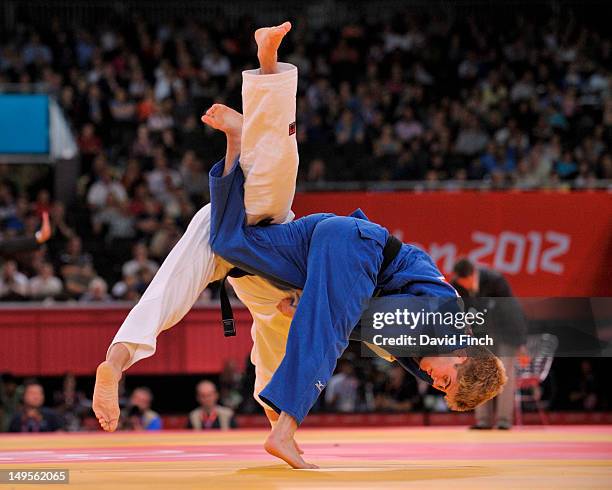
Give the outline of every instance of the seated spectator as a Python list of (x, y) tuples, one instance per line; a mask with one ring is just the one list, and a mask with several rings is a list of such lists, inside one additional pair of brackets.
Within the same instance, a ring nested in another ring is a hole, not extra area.
[(106, 281), (100, 277), (94, 277), (90, 282), (87, 291), (81, 296), (80, 301), (83, 302), (109, 302), (112, 298), (107, 294), (108, 287)]
[(208, 174), (204, 169), (201, 160), (198, 159), (194, 151), (190, 150), (184, 153), (180, 168), (180, 173), (184, 188), (193, 204), (199, 207), (208, 201), (208, 191), (209, 187), (208, 180)]
[(54, 275), (54, 269), (52, 264), (46, 262), (41, 265), (39, 270), (39, 274), (35, 276), (29, 281), (30, 293), (31, 299), (41, 300), (58, 297), (63, 291), (62, 281)]
[(23, 397), (23, 407), (14, 415), (9, 427), (9, 432), (54, 432), (63, 429), (63, 422), (57, 413), (53, 410), (44, 406), (45, 399), (43, 387), (37, 383), (32, 383), (25, 386)]
[(0, 378), (0, 432), (4, 432), (8, 431), (9, 426), (13, 418), (19, 407), (23, 394), (24, 389), (23, 385), (19, 384), (17, 378), (10, 373), (4, 373)]
[(71, 373), (67, 373), (64, 378), (62, 390), (54, 393), (54, 400), (57, 411), (63, 420), (64, 430), (71, 431), (79, 431), (81, 428), (82, 419), (91, 409), (91, 400), (88, 400), (84, 393), (76, 390), (76, 377)]
[(135, 275), (127, 275), (122, 278), (122, 280), (115, 283), (111, 291), (113, 298), (120, 300), (136, 302), (140, 297), (142, 292), (140, 288), (140, 283)]
[(146, 430), (153, 431), (162, 429), (162, 420), (159, 414), (151, 409), (151, 405), (153, 400), (153, 396), (151, 390), (145, 387), (139, 387), (133, 391), (128, 404), (121, 415), (123, 420), (122, 427), (125, 430)]
[(459, 131), (455, 145), (455, 152), (461, 155), (472, 156), (484, 150), (488, 142), (489, 138), (486, 132), (481, 127), (476, 116), (471, 113), (467, 118), (465, 126)]
[(152, 157), (153, 153), (153, 142), (150, 136), (148, 128), (144, 125), (141, 125), (138, 127), (136, 139), (132, 145), (131, 152), (134, 157), (147, 158)]
[(563, 180), (568, 180), (573, 178), (578, 175), (578, 165), (573, 157), (572, 152), (568, 151), (564, 151), (561, 158), (554, 162), (554, 170), (559, 177)]
[(122, 184), (113, 177), (110, 167), (104, 163), (97, 171), (98, 175), (98, 179), (90, 188), (87, 194), (87, 202), (92, 209), (96, 211), (104, 208), (107, 204), (108, 200), (111, 195), (115, 198), (115, 201), (121, 203), (127, 201), (127, 194)]
[(598, 395), (598, 381), (591, 361), (585, 359), (580, 362), (579, 374), (572, 381), (572, 387), (568, 397), (573, 408), (586, 411), (593, 411), (597, 409), (599, 404)]
[(92, 161), (95, 155), (99, 154), (102, 150), (102, 141), (96, 134), (94, 125), (90, 123), (86, 123), (82, 128), (78, 141), (79, 148), (84, 159), (90, 162)]
[(326, 174), (327, 170), (325, 162), (320, 158), (316, 158), (309, 163), (308, 170), (306, 180), (309, 182), (324, 182), (326, 179)]
[(414, 378), (410, 378), (406, 377), (406, 371), (399, 366), (395, 365), (390, 369), (388, 378), (383, 386), (379, 388), (376, 398), (376, 406), (377, 410), (388, 411), (407, 411), (411, 409), (417, 392)]
[(133, 246), (133, 259), (123, 264), (122, 273), (125, 276), (135, 276), (142, 269), (147, 269), (154, 275), (160, 267), (155, 261), (149, 259), (147, 246), (143, 243), (138, 243)]
[(87, 289), (91, 280), (96, 276), (95, 270), (93, 268), (92, 259), (91, 255), (82, 251), (82, 241), (77, 235), (68, 240), (65, 252), (60, 257), (60, 269), (64, 282), (65, 292), (69, 298), (78, 299)]
[(325, 403), (327, 408), (332, 411), (343, 412), (351, 412), (355, 411), (357, 404), (359, 381), (355, 374), (353, 364), (349, 361), (345, 359), (341, 359), (338, 363), (337, 371), (329, 381), (325, 390)]
[(164, 203), (170, 198), (172, 189), (181, 186), (181, 178), (180, 173), (169, 167), (168, 159), (163, 147), (156, 147), (154, 155), (154, 169), (147, 174), (147, 180), (151, 194)]
[(169, 216), (165, 216), (160, 227), (154, 235), (152, 239), (150, 247), (151, 255), (161, 260), (166, 257), (180, 238), (181, 233), (174, 219)]
[(0, 299), (6, 301), (17, 301), (27, 298), (29, 291), (29, 282), (27, 277), (17, 269), (17, 263), (13, 260), (9, 260), (5, 262), (0, 275)]
[(242, 375), (233, 359), (229, 359), (224, 361), (222, 370), (219, 376), (219, 380), (218, 384), (219, 388), (219, 399), (221, 405), (234, 409), (238, 407), (242, 401), (242, 396), (240, 392), (240, 388)]
[(218, 429), (225, 430), (237, 427), (233, 410), (229, 408), (218, 405), (218, 399), (219, 397), (216, 386), (211, 381), (203, 380), (196, 386), (196, 397), (200, 406), (190, 413), (187, 428), (195, 430), (203, 430)]

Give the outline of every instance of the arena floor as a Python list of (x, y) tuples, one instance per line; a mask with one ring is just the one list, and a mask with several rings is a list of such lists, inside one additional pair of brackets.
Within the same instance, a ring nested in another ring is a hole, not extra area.
[[(306, 489), (437, 488), (453, 489), (462, 488), (612, 488), (612, 426), (553, 427), (523, 428), (510, 431), (476, 432), (461, 428), (302, 429), (298, 439), (308, 460), (322, 466), (319, 470), (293, 470), (265, 453), (261, 446), (266, 432), (249, 430), (218, 433), (169, 432), (153, 433), (0, 435), (0, 469), (17, 468), (70, 468), (70, 488), (89, 489), (217, 489)], [(20, 484), (13, 487), (19, 490), (42, 487)]]

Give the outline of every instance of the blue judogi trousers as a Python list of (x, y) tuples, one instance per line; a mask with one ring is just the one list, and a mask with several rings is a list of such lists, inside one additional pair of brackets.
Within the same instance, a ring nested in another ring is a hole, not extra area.
[[(283, 225), (247, 226), (243, 200), (244, 177), (236, 161), (229, 175), (223, 176), (224, 160), (214, 166), (210, 173), (211, 207), (211, 247), (214, 252), (240, 268), (267, 278), (278, 285), (303, 290), (289, 333), (284, 358), (267, 386), (259, 394), (260, 398), (277, 411), (284, 411), (301, 423), (332, 375), (337, 361), (347, 346), (351, 334), (378, 285), (394, 289), (410, 281), (420, 284), (426, 295), (428, 287), (442, 289), (446, 295), (454, 295), (454, 289), (440, 284), (440, 273), (428, 256), (416, 248), (405, 245), (381, 277), (380, 270), (383, 260), (383, 250), (390, 234), (384, 227), (368, 221), (359, 211), (348, 217), (325, 214), (311, 215)], [(406, 266), (413, 263), (412, 271)]]

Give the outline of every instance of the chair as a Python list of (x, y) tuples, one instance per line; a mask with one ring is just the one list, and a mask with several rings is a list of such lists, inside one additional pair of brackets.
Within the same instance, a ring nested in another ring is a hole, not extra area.
[(548, 424), (548, 419), (541, 402), (540, 386), (547, 377), (549, 373), (558, 345), (558, 338), (554, 335), (548, 333), (533, 335), (528, 335), (526, 348), (530, 359), (528, 365), (515, 364), (516, 373), (515, 400), (515, 409), (516, 425), (522, 425), (522, 402), (527, 401), (534, 402), (537, 408), (541, 423)]

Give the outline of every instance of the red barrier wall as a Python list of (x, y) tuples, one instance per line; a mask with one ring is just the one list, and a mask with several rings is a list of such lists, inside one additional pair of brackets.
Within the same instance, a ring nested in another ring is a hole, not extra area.
[[(70, 371), (77, 375), (92, 375), (98, 363), (104, 359), (107, 348), (129, 310), (125, 308), (81, 308), (0, 309), (0, 372), (9, 371), (19, 376), (60, 375)], [(196, 308), (185, 317), (182, 322), (170, 330), (161, 334), (155, 355), (136, 364), (129, 372), (135, 374), (183, 374), (220, 372), (226, 360), (233, 359), (242, 370), (252, 344), (250, 333), (251, 317), (247, 310), (234, 308), (237, 324), (237, 337), (223, 338), (219, 308)]]
[[(346, 214), (360, 206), (372, 220), (386, 226), (405, 241), (418, 244), (434, 256), (444, 273), (448, 273), (457, 257), (467, 255), (481, 263), (494, 266), (508, 277), (516, 294), (520, 296), (612, 296), (612, 195), (603, 192), (581, 193), (504, 193), (482, 192), (437, 193), (312, 193), (297, 195), (294, 208), (299, 215), (323, 211)], [(69, 371), (79, 375), (91, 375), (128, 311), (127, 308), (80, 308), (0, 309), (0, 372), (8, 370), (18, 375), (59, 375)], [(137, 364), (130, 372), (145, 374), (219, 373), (225, 360), (233, 359), (242, 367), (251, 346), (250, 316), (245, 309), (235, 309), (239, 336), (227, 340), (222, 337), (219, 310), (215, 308), (195, 308), (179, 325), (161, 336), (156, 355)]]
[(432, 255), (444, 274), (449, 274), (456, 258), (466, 255), (480, 264), (491, 266), (504, 273), (510, 282), (516, 295), (525, 296), (612, 296), (612, 194), (605, 192), (470, 192), (383, 192), (301, 193), (296, 196), (294, 210), (298, 216), (318, 212), (332, 212), (346, 215), (359, 206), (373, 220), (385, 226), (401, 240), (418, 245)]

